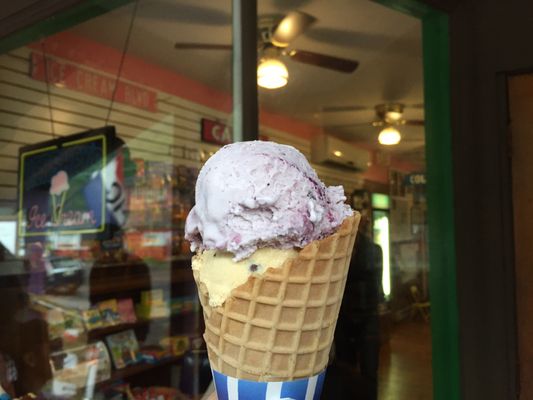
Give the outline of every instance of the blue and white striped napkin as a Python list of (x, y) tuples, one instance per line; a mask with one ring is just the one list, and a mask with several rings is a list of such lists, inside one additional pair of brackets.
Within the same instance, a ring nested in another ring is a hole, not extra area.
[(319, 374), (308, 378), (284, 382), (259, 382), (244, 380), (227, 376), (213, 370), (213, 374), (218, 400), (319, 400), (325, 376), (325, 370)]

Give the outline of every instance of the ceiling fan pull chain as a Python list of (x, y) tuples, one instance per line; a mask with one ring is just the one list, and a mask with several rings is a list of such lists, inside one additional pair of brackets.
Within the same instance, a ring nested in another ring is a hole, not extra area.
[(112, 94), (104, 126), (108, 124), (111, 112), (114, 102), (124, 62), (125, 58), (129, 45), (130, 38), (131, 36), (135, 18), (137, 13), (138, 7), (140, 0), (135, 1), (126, 37), (125, 42), (115, 80)]
[(45, 42), (45, 38), (41, 42), (42, 55), (43, 59), (44, 71), (45, 78), (46, 88), (48, 103), (49, 117), (50, 119), (51, 131), (52, 136), (55, 140), (56, 136), (53, 115), (53, 110), (51, 100), (51, 95), (49, 77), (48, 65), (48, 61), (46, 53)]

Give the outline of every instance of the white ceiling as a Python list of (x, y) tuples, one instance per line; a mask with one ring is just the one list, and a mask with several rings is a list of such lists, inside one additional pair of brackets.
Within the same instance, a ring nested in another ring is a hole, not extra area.
[[(349, 141), (360, 142), (382, 149), (376, 142), (379, 129), (369, 125), (375, 116), (373, 108), (376, 104), (387, 102), (401, 102), (407, 105), (423, 104), (421, 29), (420, 21), (367, 0), (258, 0), (258, 16), (282, 15), (291, 10), (300, 10), (317, 17), (317, 22), (291, 44), (291, 48), (312, 51), (334, 56), (358, 60), (360, 65), (354, 73), (346, 74), (318, 67), (302, 64), (283, 57), (289, 71), (289, 84), (284, 88), (272, 91), (260, 88), (260, 106), (268, 110), (283, 114), (322, 126), (328, 132)], [(231, 0), (141, 0), (133, 28), (128, 51), (137, 56), (229, 93), (231, 92), (231, 51), (175, 50), (174, 43), (178, 41), (226, 44), (231, 44)], [(128, 5), (78, 26), (74, 29), (77, 33), (122, 50), (134, 5)], [(423, 127), (403, 126), (401, 130), (403, 139), (400, 145), (387, 150), (412, 161), (423, 161)], [(323, 112), (323, 107), (352, 105), (367, 108), (359, 111)], [(423, 109), (407, 107), (403, 117), (409, 119), (423, 119)], [(330, 126), (352, 124), (357, 125), (337, 129)]]

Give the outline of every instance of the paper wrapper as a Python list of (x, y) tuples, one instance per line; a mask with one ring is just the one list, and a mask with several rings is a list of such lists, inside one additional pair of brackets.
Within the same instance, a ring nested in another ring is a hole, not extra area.
[(321, 394), (325, 376), (325, 371), (311, 377), (285, 382), (260, 382), (240, 379), (226, 376), (213, 370), (213, 376), (218, 400), (313, 400), (319, 400)]
[(354, 211), (354, 215), (345, 219), (337, 232), (321, 240), (312, 242), (301, 250), (296, 258), (287, 261), (279, 268), (270, 268), (261, 276), (251, 276), (246, 283), (234, 289), (223, 305), (215, 308), (209, 306), (208, 295), (205, 285), (199, 283), (197, 273), (195, 276), (203, 309), (206, 328), (204, 336), (212, 369), (225, 376), (256, 382), (288, 382), (320, 375), (326, 368), (345, 285), (351, 256), (361, 215)]

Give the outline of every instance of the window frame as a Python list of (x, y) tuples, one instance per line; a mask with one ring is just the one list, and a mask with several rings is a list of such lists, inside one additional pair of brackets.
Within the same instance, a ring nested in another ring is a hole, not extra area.
[[(434, 400), (460, 400), (459, 314), (457, 292), (452, 146), (450, 99), (449, 15), (418, 0), (373, 0), (380, 4), (420, 19), (422, 23), (424, 80), (424, 107), (425, 115), (429, 236), (430, 284), (432, 316), (431, 320)], [(257, 51), (255, 47), (257, 2), (248, 0), (233, 0), (233, 69), (234, 73), (233, 88), (234, 110), (233, 114), (236, 140), (253, 140), (258, 138), (258, 106), (256, 81)], [(132, 0), (92, 0), (79, 3), (30, 25), (0, 39), (0, 54), (4, 53), (71, 27), (132, 2)], [(19, 26), (27, 25), (22, 21)]]

